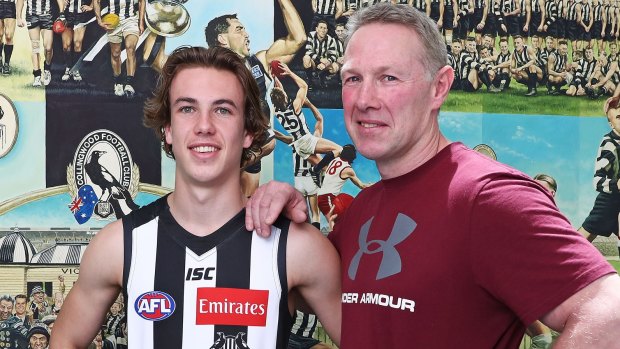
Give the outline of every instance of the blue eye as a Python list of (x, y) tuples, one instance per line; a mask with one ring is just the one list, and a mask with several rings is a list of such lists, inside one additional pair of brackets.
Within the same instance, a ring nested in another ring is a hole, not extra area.
[(227, 116), (231, 114), (231, 111), (228, 109), (221, 107), (217, 108), (216, 108), (215, 112), (218, 114), (225, 116)]
[(179, 108), (179, 111), (183, 113), (190, 113), (194, 111), (194, 108), (190, 106), (183, 106)]

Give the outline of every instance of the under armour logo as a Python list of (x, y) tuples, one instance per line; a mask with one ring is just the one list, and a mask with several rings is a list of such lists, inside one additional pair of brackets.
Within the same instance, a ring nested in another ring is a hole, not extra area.
[[(383, 254), (382, 260), (377, 273), (376, 280), (382, 279), (401, 272), (402, 266), (401, 258), (395, 247), (413, 233), (417, 225), (415, 221), (406, 215), (399, 213), (396, 219), (389, 237), (386, 241), (378, 240), (367, 241), (368, 236), (371, 224), (374, 217), (371, 217), (361, 228), (359, 238), (359, 250), (354, 256), (348, 270), (348, 275), (351, 280), (355, 280), (361, 258), (365, 254), (372, 254), (382, 252)], [(373, 244), (379, 245), (376, 249), (370, 251), (369, 247)]]

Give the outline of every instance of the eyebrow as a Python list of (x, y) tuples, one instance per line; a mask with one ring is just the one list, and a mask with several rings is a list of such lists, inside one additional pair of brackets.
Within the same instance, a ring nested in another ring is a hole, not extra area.
[(194, 98), (188, 97), (179, 97), (174, 101), (173, 105), (176, 105), (180, 103), (187, 102), (185, 103), (196, 104), (197, 102), (198, 101)]
[[(197, 99), (190, 97), (179, 97), (174, 101), (173, 105), (176, 105), (182, 103), (196, 104), (198, 103)], [(222, 99), (215, 100), (212, 104), (213, 105), (226, 105), (224, 104), (230, 105), (235, 108), (238, 108), (235, 102), (231, 99), (222, 98)]]

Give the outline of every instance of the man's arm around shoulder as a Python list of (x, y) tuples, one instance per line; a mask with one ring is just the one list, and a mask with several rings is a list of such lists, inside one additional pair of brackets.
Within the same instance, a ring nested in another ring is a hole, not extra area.
[(340, 341), (341, 321), (341, 280), (339, 256), (334, 247), (316, 228), (306, 223), (301, 224), (291, 223), (287, 243), (287, 275), (289, 287), (297, 290), (316, 315), (332, 340), (338, 345)]
[(620, 328), (620, 277), (616, 274), (608, 274), (596, 280), (573, 295), (542, 318), (543, 323), (563, 333), (553, 345), (553, 349), (576, 348), (592, 348), (603, 349), (620, 348), (620, 342), (616, 331)]
[(109, 308), (121, 290), (123, 269), (123, 230), (122, 221), (118, 220), (103, 228), (90, 243), (83, 256), (80, 267), (80, 276), (69, 293), (54, 325), (54, 329), (50, 344), (51, 349), (85, 348), (89, 345), (99, 329)]

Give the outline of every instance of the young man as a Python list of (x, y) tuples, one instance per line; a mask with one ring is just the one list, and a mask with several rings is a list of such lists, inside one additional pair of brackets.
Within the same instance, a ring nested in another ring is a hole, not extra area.
[[(558, 210), (548, 192), (526, 175), (488, 158), (458, 143), (451, 143), (440, 131), (438, 116), (453, 79), (452, 69), (446, 65), (446, 50), (435, 24), (422, 14), (399, 7), (378, 5), (355, 13), (349, 22), (349, 36), (342, 70), (344, 119), (347, 130), (360, 154), (375, 161), (382, 180), (358, 194), (329, 236), (339, 252), (343, 279), (343, 322), (341, 348), (415, 348), (431, 345), (436, 348), (476, 348), (518, 348), (527, 325), (537, 319), (560, 333), (555, 348), (587, 348), (595, 342), (596, 348), (618, 348), (616, 330), (620, 325), (620, 278), (598, 250), (581, 237)], [(285, 205), (287, 215), (297, 220), (306, 219), (301, 196), (285, 183), (271, 183), (258, 190), (247, 205), (246, 225), (268, 234), (268, 225)]]
[(537, 85), (540, 69), (536, 64), (536, 50), (527, 46), (524, 38), (520, 36), (514, 37), (515, 48), (512, 54), (511, 73), (513, 78), (518, 82), (527, 86), (528, 90), (525, 96), (536, 96), (537, 92)]
[(568, 56), (568, 42), (564, 40), (560, 40), (558, 43), (558, 48), (549, 55), (547, 71), (548, 71), (548, 81), (547, 86), (549, 95), (561, 95), (561, 87), (571, 82), (574, 76), (568, 72), (570, 67)]
[(592, 46), (585, 49), (585, 53), (583, 58), (573, 61), (573, 64), (576, 64), (576, 67), (574, 71), (574, 80), (570, 83), (566, 94), (572, 96), (582, 96), (586, 95), (586, 86), (591, 79), (594, 73), (597, 62), (594, 56), (593, 50)]
[[(98, 24), (107, 31), (107, 36), (111, 52), (111, 63), (114, 79), (114, 84), (113, 91), (116, 96), (123, 96), (131, 98), (135, 95), (135, 90), (133, 86), (133, 80), (136, 70), (136, 47), (140, 36), (144, 30), (144, 21), (146, 0), (125, 0), (111, 1), (108, 9), (110, 13), (118, 15), (120, 21), (116, 27), (113, 27), (109, 24), (103, 22), (101, 12), (101, 0), (94, 0), (93, 5)], [(124, 79), (121, 75), (122, 71), (121, 52), (123, 43), (127, 54), (126, 63), (126, 75)]]
[(8, 75), (11, 73), (10, 62), (13, 50), (13, 40), (16, 23), (16, 9), (15, 0), (0, 0), (0, 73), (4, 75)]
[[(53, 34), (52, 27), (53, 23), (50, 0), (29, 0), (26, 7), (24, 20), (23, 13), (25, 0), (17, 0), (17, 25), (20, 27), (27, 27), (32, 49), (31, 59), (33, 66), (33, 81), (32, 86), (35, 87), (47, 86), (51, 81), (51, 63), (53, 55)], [(41, 72), (40, 65), (42, 50), (44, 59), (44, 68)], [(57, 0), (59, 8), (62, 8), (62, 0)]]
[(241, 190), (240, 178), (241, 166), (261, 145), (269, 122), (261, 111), (258, 87), (242, 59), (228, 48), (183, 47), (174, 51), (165, 64), (161, 81), (145, 108), (145, 124), (155, 130), (167, 154), (176, 160), (175, 192), (107, 226), (92, 241), (80, 265), (80, 277), (67, 297), (53, 331), (52, 348), (83, 348), (91, 341), (100, 327), (107, 311), (121, 289), (127, 304), (128, 348), (219, 348), (233, 343), (242, 348), (285, 348), (291, 323), (291, 311), (300, 305), (299, 296), (314, 310), (331, 337), (338, 342), (340, 329), (340, 289), (337, 254), (320, 232), (308, 224), (292, 224), (284, 219), (274, 231), (273, 239), (265, 240), (245, 230), (243, 224), (245, 198)]
[(618, 235), (619, 231), (620, 197), (620, 186), (618, 185), (620, 177), (620, 171), (618, 167), (618, 163), (620, 147), (620, 107), (618, 103), (618, 98), (612, 98), (608, 98), (604, 106), (604, 111), (606, 115), (611, 131), (603, 136), (595, 161), (595, 171), (593, 181), (594, 187), (598, 193), (591, 211), (582, 224), (579, 230), (590, 242), (594, 241), (597, 236), (604, 236), (609, 237), (611, 234)]
[(30, 328), (33, 322), (32, 314), (26, 312), (27, 306), (27, 296), (24, 294), (19, 294), (15, 296), (15, 315), (26, 328)]

